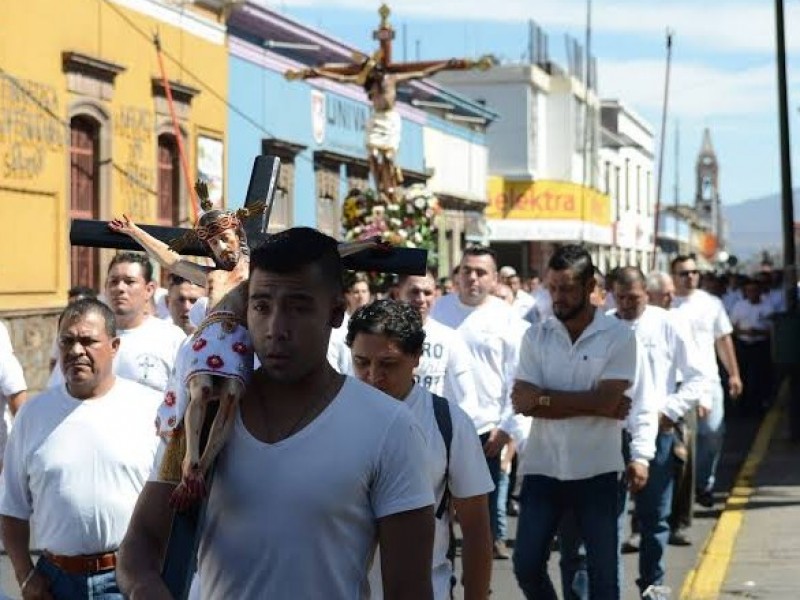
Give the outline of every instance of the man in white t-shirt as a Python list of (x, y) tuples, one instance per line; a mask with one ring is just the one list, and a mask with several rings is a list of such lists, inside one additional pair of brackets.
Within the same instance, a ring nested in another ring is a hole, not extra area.
[(424, 276), (404, 276), (400, 278), (398, 291), (400, 299), (417, 309), (422, 319), (425, 335), (422, 354), (417, 367), (414, 372), (415, 382), (426, 388), (433, 393), (444, 397), (460, 406), (472, 419), (477, 407), (477, 400), (472, 357), (463, 339), (455, 330), (440, 323), (430, 316), (436, 297), (436, 287), (434, 275), (430, 271)]
[(524, 318), (533, 307), (535, 303), (533, 296), (522, 289), (521, 279), (516, 270), (510, 266), (504, 266), (499, 271), (500, 280), (503, 284), (507, 285), (511, 293), (511, 303), (520, 318)]
[(345, 286), (345, 300), (346, 304), (344, 321), (341, 326), (333, 329), (328, 346), (328, 359), (331, 364), (340, 374), (353, 375), (349, 349), (345, 342), (347, 331), (347, 325), (350, 315), (359, 308), (370, 303), (372, 299), (368, 276), (364, 273), (357, 272), (346, 278)]
[[(117, 553), (138, 496), (150, 472), (158, 442), (152, 427), (161, 394), (113, 374), (112, 363), (120, 342), (115, 333), (114, 316), (105, 304), (91, 298), (69, 305), (59, 319), (59, 345), (66, 384), (53, 387), (28, 401), (20, 410), (8, 440), (0, 497), (3, 542), (24, 598), (51, 598), (58, 599), (95, 598), (122, 599), (115, 577)], [(34, 568), (29, 551), (31, 537), (44, 552)]]
[[(152, 265), (144, 254), (125, 252), (115, 255), (108, 267), (105, 291), (108, 303), (115, 315), (120, 346), (114, 360), (114, 374), (135, 381), (160, 392), (165, 391), (177, 354), (177, 350), (186, 337), (186, 333), (177, 326), (149, 314), (148, 307), (155, 289)], [(48, 385), (63, 383), (63, 375), (55, 370)]]
[[(338, 374), (327, 361), (326, 352), (331, 329), (340, 325), (345, 311), (341, 283), (342, 267), (336, 240), (309, 228), (293, 228), (272, 236), (252, 253), (248, 303), (248, 327), (261, 367), (255, 372), (234, 416), (234, 428), (217, 461), (200, 541), (198, 569), (202, 598), (318, 598), (341, 600), (364, 597), (369, 593), (367, 572), (377, 546), (381, 551), (383, 588), (387, 598), (432, 599), (431, 568), (434, 533), (433, 496), (429, 477), (419, 466), (425, 464), (425, 442), (412, 414), (402, 404), (355, 379)], [(170, 597), (159, 575), (172, 517), (168, 502), (176, 482), (165, 481), (158, 464), (140, 499), (121, 552), (120, 583), (129, 598), (153, 600)]]
[[(447, 556), (450, 539), (450, 502), (457, 516), (462, 533), (463, 582), (465, 598), (488, 598), (492, 563), (492, 539), (489, 521), (487, 495), (494, 487), (484, 458), (480, 442), (469, 417), (456, 404), (443, 399), (435, 400), (430, 391), (415, 382), (414, 371), (422, 356), (426, 337), (419, 314), (407, 304), (390, 300), (380, 300), (356, 311), (351, 317), (348, 327), (347, 343), (350, 348), (356, 377), (399, 400), (410, 409), (423, 431), (427, 446), (427, 463), (419, 466), (429, 474), (437, 508), (432, 571), (435, 600), (444, 600), (450, 597), (452, 566)], [(437, 420), (435, 403), (444, 402), (450, 416), (450, 444), (447, 448), (444, 438), (445, 434)], [(370, 575), (372, 599), (383, 598), (380, 582), (380, 566), (376, 560)]]
[(728, 374), (729, 394), (736, 399), (743, 391), (732, 336), (733, 328), (720, 300), (699, 288), (700, 276), (693, 256), (681, 255), (672, 260), (671, 268), (677, 292), (671, 305), (688, 325), (694, 337), (698, 352), (695, 363), (705, 376), (707, 388), (706, 393), (711, 399), (711, 411), (705, 409), (701, 400), (698, 423), (696, 463), (697, 502), (709, 508), (714, 504), (713, 490), (717, 465), (721, 454), (724, 431), (724, 397), (717, 360), (717, 356)]
[[(631, 406), (627, 391), (635, 381), (637, 369), (637, 346), (633, 331), (619, 320), (593, 307), (589, 299), (595, 284), (591, 257), (583, 247), (568, 244), (557, 250), (548, 262), (547, 284), (552, 298), (555, 318), (530, 328), (523, 339), (513, 396), (514, 407), (519, 413), (534, 417), (522, 460), (523, 483), (514, 560), (515, 576), (526, 597), (547, 600), (557, 597), (546, 568), (551, 542), (563, 515), (570, 511), (575, 517), (580, 535), (586, 546), (590, 598), (614, 599), (620, 597), (618, 542), (619, 476), (625, 468), (622, 451), (622, 428)], [(632, 478), (640, 482), (647, 477), (647, 465), (633, 461), (630, 467)]]
[(191, 315), (193, 306), (199, 302), (207, 307), (207, 299), (204, 288), (193, 283), (176, 274), (170, 274), (167, 294), (164, 298), (167, 314), (166, 318), (160, 315), (160, 318), (175, 325), (184, 331), (187, 336), (197, 329), (197, 323), (192, 322)]
[(648, 305), (645, 277), (638, 267), (626, 267), (617, 271), (613, 288), (617, 306), (615, 315), (632, 327), (651, 372), (659, 419), (658, 434), (655, 443), (655, 455), (649, 462), (649, 473), (647, 485), (635, 495), (635, 516), (640, 530), (638, 587), (642, 593), (651, 585), (661, 586), (665, 573), (665, 552), (670, 532), (669, 521), (676, 465), (674, 452), (675, 426), (695, 410), (705, 391), (705, 382), (702, 372), (692, 363), (696, 352), (692, 335), (664, 309)]
[(13, 350), (5, 325), (0, 322), (0, 339), (8, 340), (8, 345), (0, 344), (0, 469), (2, 469), (2, 458), (12, 420), (27, 399), (27, 385), (21, 365)]
[(730, 318), (736, 339), (737, 354), (743, 377), (744, 388), (740, 406), (745, 414), (755, 415), (760, 413), (769, 406), (771, 400), (773, 380), (770, 342), (772, 326), (771, 319), (775, 311), (775, 305), (762, 296), (759, 282), (754, 279), (748, 279), (743, 283), (744, 298), (735, 304), (730, 313)]
[[(523, 332), (519, 318), (510, 306), (492, 295), (498, 280), (496, 256), (492, 249), (481, 246), (473, 246), (465, 249), (458, 271), (458, 292), (441, 298), (436, 302), (431, 313), (433, 319), (456, 330), (462, 337), (469, 348), (476, 374), (477, 404), (475, 411), (470, 414), (483, 444), (487, 462), (495, 487), (499, 480), (501, 450), (512, 437), (523, 438), (522, 420), (514, 415), (510, 399), (511, 387), (519, 356), (519, 345)], [(495, 541), (495, 557), (502, 559), (508, 559), (505, 543), (500, 534), (498, 493), (496, 488), (489, 496), (492, 530)]]

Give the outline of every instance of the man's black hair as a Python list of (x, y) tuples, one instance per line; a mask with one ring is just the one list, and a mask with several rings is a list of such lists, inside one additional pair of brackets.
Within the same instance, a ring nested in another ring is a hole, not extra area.
[[(445, 277), (437, 279), (436, 275), (431, 268), (426, 268), (425, 277), (428, 277), (432, 279), (436, 285), (442, 284), (442, 280), (446, 280), (450, 278)], [(397, 284), (401, 286), (405, 284), (409, 277), (415, 276), (416, 275), (403, 274), (398, 276)]]
[(189, 283), (193, 285), (197, 285), (191, 281), (177, 274), (171, 273), (168, 278), (168, 288), (172, 288), (172, 287), (181, 285), (184, 283)]
[(58, 320), (58, 325), (59, 331), (64, 321), (72, 321), (83, 317), (91, 313), (97, 314), (104, 319), (105, 325), (105, 330), (109, 338), (114, 338), (117, 334), (116, 320), (114, 314), (106, 304), (94, 298), (83, 298), (68, 305), (62, 312)]
[(690, 260), (696, 260), (696, 255), (692, 253), (690, 254), (679, 254), (671, 261), (670, 265), (670, 269), (674, 274), (676, 267), (676, 265)]
[(556, 249), (548, 262), (548, 269), (556, 271), (572, 270), (581, 283), (585, 284), (593, 279), (595, 271), (591, 256), (585, 248), (579, 245), (573, 244), (567, 244)]
[(351, 347), (358, 333), (384, 335), (397, 343), (404, 354), (411, 355), (417, 354), (422, 351), (425, 335), (421, 317), (418, 311), (407, 303), (386, 299), (382, 299), (359, 308), (350, 317), (346, 339), (346, 344)]
[(628, 266), (615, 269), (614, 283), (618, 284), (623, 287), (629, 287), (637, 283), (641, 284), (644, 289), (646, 286), (646, 278), (641, 269), (637, 266)]
[(85, 286), (72, 286), (68, 291), (67, 295), (71, 302), (84, 298), (97, 298), (97, 292), (93, 289), (89, 287)]
[(366, 283), (372, 292), (368, 274), (360, 271), (347, 271), (343, 273), (344, 290), (349, 291), (358, 283)]
[(250, 272), (257, 270), (280, 274), (294, 273), (310, 265), (318, 265), (321, 279), (333, 291), (340, 294), (343, 290), (342, 283), (343, 270), (337, 240), (310, 227), (294, 227), (272, 235), (252, 252), (250, 263)]
[(153, 281), (153, 266), (152, 264), (145, 254), (130, 252), (122, 252), (115, 255), (109, 264), (107, 273), (111, 271), (112, 268), (118, 264), (130, 263), (133, 264), (139, 264), (142, 269), (142, 274), (146, 283)]
[(475, 244), (477, 245), (471, 245), (464, 249), (463, 254), (464, 257), (469, 256), (490, 256), (496, 268), (498, 264), (497, 254), (495, 250), (487, 246)]

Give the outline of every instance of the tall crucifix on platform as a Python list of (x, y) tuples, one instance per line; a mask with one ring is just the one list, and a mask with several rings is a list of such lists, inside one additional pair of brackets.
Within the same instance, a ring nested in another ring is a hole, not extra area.
[(492, 63), (488, 56), (477, 61), (466, 59), (396, 63), (392, 59), (392, 42), (396, 34), (389, 22), (390, 8), (384, 3), (379, 10), (381, 21), (378, 29), (373, 32), (373, 37), (379, 41), (379, 48), (371, 57), (356, 52), (351, 63), (326, 64), (297, 71), (287, 71), (284, 76), (289, 80), (321, 78), (343, 83), (356, 83), (364, 89), (372, 105), (372, 110), (366, 133), (366, 146), (370, 168), (379, 194), (387, 200), (397, 198), (398, 187), (402, 180), (402, 172), (395, 162), (401, 141), (401, 118), (396, 109), (397, 85), (410, 80), (425, 78), (443, 70), (466, 70), (475, 68), (488, 69)]

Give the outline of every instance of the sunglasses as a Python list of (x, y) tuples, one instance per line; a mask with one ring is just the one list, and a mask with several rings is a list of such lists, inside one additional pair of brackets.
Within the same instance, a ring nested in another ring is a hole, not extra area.
[(699, 270), (681, 270), (683, 271), (678, 271), (677, 274), (680, 277), (687, 277), (691, 275), (699, 275)]

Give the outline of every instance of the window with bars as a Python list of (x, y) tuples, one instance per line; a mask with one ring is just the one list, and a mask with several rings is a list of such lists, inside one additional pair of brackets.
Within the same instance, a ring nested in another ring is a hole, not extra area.
[(347, 188), (348, 192), (352, 190), (366, 191), (369, 187), (369, 168), (367, 165), (363, 165), (351, 163), (346, 165)]
[[(98, 151), (100, 127), (99, 122), (88, 116), (81, 115), (72, 118), (70, 122), (70, 218), (97, 219), (99, 215), (99, 170)], [(99, 273), (99, 250), (91, 248), (72, 246), (71, 251), (71, 286), (86, 286), (99, 291), (100, 280)]]
[(158, 190), (157, 223), (161, 225), (170, 226), (178, 225), (180, 220), (180, 170), (177, 144), (174, 136), (169, 134), (163, 134), (158, 137)]
[(339, 207), (339, 186), (340, 180), (338, 164), (324, 159), (315, 158), (315, 176), (317, 205), (316, 206), (317, 228), (321, 231), (336, 238), (340, 237), (341, 223)]

